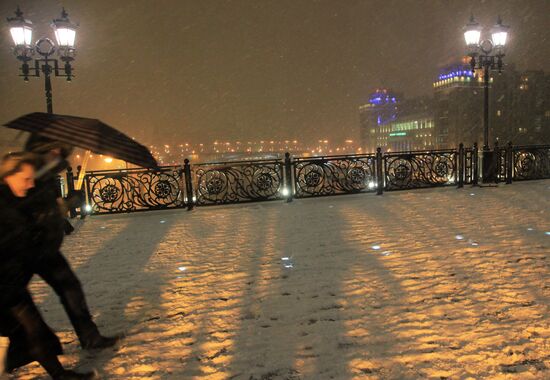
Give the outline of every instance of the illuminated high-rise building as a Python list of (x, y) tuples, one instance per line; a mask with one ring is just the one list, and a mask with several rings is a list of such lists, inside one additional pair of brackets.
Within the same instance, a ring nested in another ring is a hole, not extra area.
[(433, 149), (435, 145), (434, 125), (432, 99), (427, 97), (422, 97), (411, 99), (404, 99), (385, 89), (378, 90), (371, 95), (367, 103), (359, 107), (360, 117), (361, 145), (369, 152), (374, 152), (379, 146), (384, 151), (405, 151)]
[(382, 145), (385, 140), (386, 135), (390, 130), (390, 126), (391, 122), (397, 119), (398, 115), (401, 96), (387, 89), (377, 89), (369, 98), (367, 103), (359, 107), (360, 125), (360, 134), (361, 146), (367, 152), (375, 152), (376, 148)]
[[(480, 73), (472, 73), (468, 60), (464, 59), (460, 64), (445, 68), (433, 84), (433, 96), (408, 99), (396, 95), (388, 90), (378, 90), (371, 94), (367, 103), (359, 107), (361, 139), (361, 146), (368, 152), (374, 152), (378, 146), (384, 151), (405, 151), (435, 149), (455, 149), (461, 143), (471, 147), (475, 141), (481, 146), (483, 139), (483, 103), (484, 89)], [(518, 71), (512, 66), (506, 66), (501, 74), (491, 71), (489, 85), (489, 142), (491, 147), (497, 139), (503, 145), (510, 141), (517, 145), (550, 144), (550, 75), (540, 71)]]
[(496, 75), (492, 88), (493, 94), (490, 98), (489, 116), (490, 134), (493, 140), (498, 138), (502, 144), (511, 141), (516, 145), (539, 144), (550, 144), (550, 76), (542, 71), (527, 71), (519, 72), (512, 67), (504, 71), (501, 76)]
[(434, 117), (436, 138), (435, 143), (437, 149), (456, 148), (461, 141), (466, 145), (471, 145), (475, 142), (482, 143), (483, 130), (482, 126), (483, 108), (483, 85), (476, 76), (474, 76), (468, 63), (463, 61), (463, 64), (447, 68), (440, 74), (437, 81), (433, 83), (434, 93)]
[[(489, 86), (489, 141), (490, 147), (497, 139), (502, 144), (512, 141), (516, 145), (550, 143), (550, 76), (541, 71), (518, 71), (513, 65), (505, 67), (502, 73), (491, 72)], [(483, 137), (483, 86), (481, 73), (472, 73), (466, 61), (463, 66), (459, 66), (445, 70), (433, 85), (434, 89), (436, 139), (438, 148), (454, 148), (461, 142), (467, 145), (477, 142), (481, 145)]]

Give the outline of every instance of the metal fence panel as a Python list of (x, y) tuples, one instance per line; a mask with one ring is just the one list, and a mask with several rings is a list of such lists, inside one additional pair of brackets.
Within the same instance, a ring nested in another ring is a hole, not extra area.
[(513, 181), (522, 180), (545, 179), (550, 178), (550, 145), (544, 145), (540, 146), (516, 146), (512, 148), (513, 174)]
[(283, 176), (283, 160), (257, 160), (255, 161), (244, 161), (192, 165), (192, 174), (196, 198), (195, 205), (203, 205), (224, 204), (283, 199), (282, 189), (284, 185)]
[(507, 165), (509, 164), (507, 161), (507, 148), (501, 148), (495, 145), (494, 152), (495, 156), (496, 182), (506, 181), (507, 175)]
[(433, 151), (386, 153), (384, 156), (385, 182), (385, 190), (395, 190), (421, 188), (457, 184), (457, 173), (458, 153), (454, 150), (435, 150)]
[(158, 171), (143, 169), (134, 169), (115, 171), (97, 171), (86, 174), (85, 178), (88, 203), (92, 208), (91, 213), (95, 214), (128, 212), (146, 210), (185, 207), (183, 179), (183, 171), (181, 167), (163, 167)]
[(298, 198), (329, 195), (345, 194), (369, 191), (375, 191), (377, 186), (375, 164), (376, 157), (373, 153), (369, 155), (335, 156), (331, 156), (311, 158), (296, 158), (293, 163), (294, 173), (295, 196)]

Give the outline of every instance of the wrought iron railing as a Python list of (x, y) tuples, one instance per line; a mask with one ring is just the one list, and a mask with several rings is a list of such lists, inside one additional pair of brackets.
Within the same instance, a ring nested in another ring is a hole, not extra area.
[(388, 153), (384, 155), (385, 186), (383, 190), (397, 190), (430, 187), (449, 185), (456, 185), (458, 182), (458, 152), (454, 150), (433, 150), (429, 151), (406, 152)]
[(496, 182), (506, 181), (508, 177), (508, 164), (509, 166), (508, 157), (508, 153), (509, 147), (500, 147), (497, 140), (493, 149), (493, 153), (495, 162), (495, 178)]
[(254, 161), (224, 162), (192, 165), (193, 186), (195, 190), (195, 205), (208, 205), (284, 199), (283, 190), (284, 183), (283, 164), (282, 160), (258, 160)]
[(511, 157), (513, 173), (513, 181), (523, 180), (544, 179), (550, 178), (550, 145), (542, 145), (540, 146), (516, 146), (512, 148)]
[(462, 159), (464, 163), (463, 169), (464, 168), (463, 172), (464, 184), (477, 185), (479, 176), (479, 156), (477, 144), (475, 144), (470, 148), (464, 148), (463, 151)]
[(293, 173), (295, 197), (299, 198), (316, 196), (346, 194), (368, 191), (375, 191), (377, 186), (376, 175), (376, 155), (372, 154), (365, 154), (363, 155), (335, 156), (329, 156), (310, 158), (295, 158), (293, 162)]
[(163, 167), (157, 171), (142, 169), (137, 169), (102, 171), (95, 171), (87, 173), (85, 177), (85, 182), (88, 205), (92, 207), (91, 213), (106, 213), (127, 212), (145, 210), (185, 207), (186, 203), (184, 198), (183, 167), (173, 166), (175, 167)]
[[(88, 172), (84, 178), (87, 203), (93, 214), (187, 207), (248, 202), (311, 197), (376, 191), (378, 195), (386, 191), (455, 185), (461, 188), (464, 184), (477, 185), (480, 174), (480, 157), (477, 144), (468, 149), (461, 144), (457, 150), (441, 150), (382, 153), (380, 148), (373, 154), (361, 154), (341, 156), (307, 157), (291, 158), (287, 152), (284, 159), (191, 164), (186, 159), (183, 166), (162, 167), (158, 170), (137, 169)], [(495, 181), (510, 183), (517, 180), (541, 179), (550, 178), (550, 145), (530, 146), (514, 146), (510, 143), (500, 148), (497, 142), (493, 150), (493, 168)], [(69, 195), (73, 191), (78, 172), (74, 175), (69, 167), (66, 184)], [(73, 208), (70, 216), (77, 216)]]

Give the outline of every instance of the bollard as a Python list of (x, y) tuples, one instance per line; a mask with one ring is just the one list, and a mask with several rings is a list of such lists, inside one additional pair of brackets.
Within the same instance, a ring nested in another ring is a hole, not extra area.
[(292, 179), (291, 160), (290, 153), (286, 151), (285, 156), (285, 160), (284, 164), (285, 168), (285, 175), (284, 188), (285, 188), (287, 192), (286, 197), (286, 202), (288, 203), (293, 201), (293, 192), (294, 194), (293, 188), (294, 188)]
[(458, 175), (458, 183), (457, 187), (459, 188), (463, 188), (464, 182), (464, 165), (465, 167), (464, 147), (463, 143), (459, 143), (458, 156), (458, 163), (457, 167)]
[(191, 171), (190, 165), (188, 159), (184, 159), (184, 174), (185, 182), (187, 197), (187, 210), (190, 211), (194, 208), (194, 202), (193, 198), (194, 198), (192, 182)]
[(377, 195), (382, 195), (383, 193), (383, 189), (384, 183), (382, 166), (383, 162), (381, 148), (379, 147), (377, 148), (376, 157), (376, 173), (377, 191)]

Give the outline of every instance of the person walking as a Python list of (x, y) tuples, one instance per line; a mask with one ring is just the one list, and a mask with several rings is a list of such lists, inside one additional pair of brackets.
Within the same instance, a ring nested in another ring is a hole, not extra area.
[(6, 155), (0, 163), (0, 335), (10, 337), (10, 342), (4, 368), (9, 371), (33, 361), (37, 360), (54, 380), (89, 380), (98, 378), (94, 372), (80, 373), (64, 369), (56, 356), (63, 353), (59, 339), (44, 321), (32, 299), (27, 287), (32, 276), (31, 265), (34, 259), (34, 241), (38, 236), (33, 234), (32, 224), (21, 210), (30, 189), (34, 187), (34, 176), (36, 160), (32, 154), (19, 152)]
[(43, 237), (37, 249), (38, 254), (33, 265), (33, 272), (42, 277), (47, 284), (51, 286), (59, 297), (80, 341), (82, 348), (87, 349), (100, 349), (114, 346), (122, 335), (110, 336), (101, 335), (90, 313), (81, 284), (79, 280), (60, 250), (65, 232), (65, 219), (60, 210), (56, 174), (68, 166), (67, 157), (71, 154), (73, 146), (32, 134), (25, 144), (25, 150), (40, 155), (43, 161), (43, 167), (38, 170), (44, 172), (36, 181), (36, 187), (29, 192), (29, 200), (25, 211), (28, 216), (34, 220), (35, 227)]

